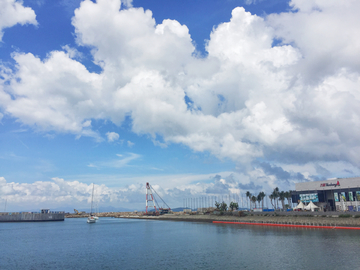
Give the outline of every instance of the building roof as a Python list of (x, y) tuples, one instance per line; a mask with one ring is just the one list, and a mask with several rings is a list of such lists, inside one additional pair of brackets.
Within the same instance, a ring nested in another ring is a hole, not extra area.
[(319, 181), (308, 182), (296, 183), (295, 186), (296, 191), (300, 191), (327, 190), (343, 189), (352, 188), (359, 188), (360, 190), (360, 177), (356, 177), (352, 178), (338, 178)]

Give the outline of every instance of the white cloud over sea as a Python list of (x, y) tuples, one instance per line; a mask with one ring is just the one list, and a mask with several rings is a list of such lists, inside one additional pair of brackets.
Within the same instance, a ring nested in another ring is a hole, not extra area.
[[(129, 1), (126, 9), (121, 9), (121, 0), (99, 0), (95, 2), (84, 0), (76, 11), (72, 21), (78, 46), (90, 47), (95, 63), (103, 70), (99, 73), (92, 73), (68, 51), (51, 51), (44, 60), (31, 53), (14, 52), (15, 69), (1, 67), (0, 103), (1, 115), (8, 115), (37, 130), (69, 133), (79, 136), (92, 136), (98, 140), (102, 135), (92, 128), (91, 122), (95, 120), (109, 121), (120, 126), (128, 115), (132, 118), (131, 129), (135, 134), (147, 134), (160, 144), (178, 143), (200, 152), (207, 151), (218, 158), (234, 160), (249, 179), (261, 169), (266, 175), (253, 178), (255, 185), (277, 185), (282, 183), (275, 177), (282, 170), (289, 174), (288, 180), (297, 172), (304, 176), (301, 181), (319, 173), (328, 164), (334, 164), (337, 171), (341, 172), (350, 167), (357, 172), (360, 159), (360, 106), (360, 61), (357, 56), (360, 51), (360, 2), (355, 0), (336, 1), (328, 0), (291, 0), (289, 12), (261, 17), (251, 14), (241, 7), (233, 9), (230, 20), (214, 27), (206, 47), (207, 57), (199, 57), (192, 42), (188, 27), (170, 18), (156, 25), (151, 11), (132, 7)], [(11, 20), (0, 16), (0, 30), (18, 23), (36, 23), (35, 13), (22, 7), (13, 8), (20, 3), (8, 0), (2, 4), (17, 15)], [(108, 142), (119, 140), (119, 134), (112, 132), (106, 134)]]

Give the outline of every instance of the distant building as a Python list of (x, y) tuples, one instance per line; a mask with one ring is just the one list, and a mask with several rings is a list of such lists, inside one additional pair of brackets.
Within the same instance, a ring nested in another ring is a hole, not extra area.
[(292, 192), (292, 201), (295, 203), (301, 201), (304, 203), (308, 203), (311, 201), (321, 208), (321, 210), (334, 211), (344, 211), (351, 210), (360, 211), (360, 177), (355, 177), (353, 178), (343, 178), (331, 179), (320, 181), (297, 183), (295, 186), (296, 190)]

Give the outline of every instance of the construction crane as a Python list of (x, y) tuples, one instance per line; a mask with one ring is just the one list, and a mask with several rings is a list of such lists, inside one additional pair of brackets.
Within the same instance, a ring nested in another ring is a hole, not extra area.
[(81, 215), (85, 213), (84, 211), (80, 212), (76, 209), (74, 209), (75, 214), (77, 215)]
[[(148, 207), (154, 207), (154, 212), (151, 214), (155, 215), (159, 215), (166, 214), (172, 211), (171, 210), (171, 209), (165, 202), (152, 186), (147, 182), (146, 185), (146, 213), (144, 214), (148, 215), (151, 213), (149, 212), (148, 211)], [(156, 200), (155, 196), (153, 195), (152, 190), (156, 194), (167, 207), (168, 208), (159, 207), (159, 205)], [(152, 203), (152, 205), (149, 205), (149, 202)], [(158, 210), (157, 211), (156, 205), (158, 206)]]

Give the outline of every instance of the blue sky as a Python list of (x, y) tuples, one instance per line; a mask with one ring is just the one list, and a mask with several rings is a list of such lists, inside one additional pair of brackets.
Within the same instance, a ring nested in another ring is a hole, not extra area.
[(248, 190), (255, 194), (261, 191), (268, 193), (277, 185), (282, 190), (294, 189), (297, 182), (320, 180), (335, 177), (350, 177), (359, 175), (359, 139), (360, 61), (353, 56), (359, 53), (359, 3), (351, 0), (341, 2), (316, 0), (270, 1), (243, 0), (213, 1), (126, 1), (115, 0), (83, 1), (27, 1), (3, 0), (0, 15), (1, 42), (0, 47), (0, 203), (8, 202), (8, 211), (42, 207), (63, 208), (86, 208), (89, 204), (92, 182), (96, 184), (97, 199), (100, 205), (133, 209), (143, 209), (145, 184), (148, 180), (173, 207), (182, 206), (184, 198), (243, 194)]

